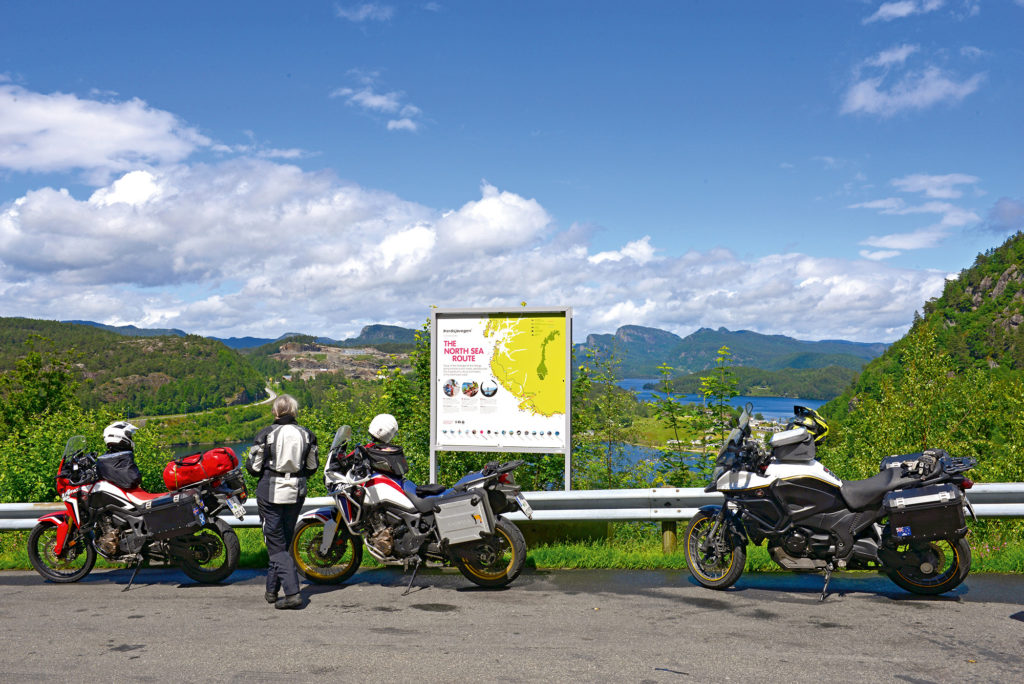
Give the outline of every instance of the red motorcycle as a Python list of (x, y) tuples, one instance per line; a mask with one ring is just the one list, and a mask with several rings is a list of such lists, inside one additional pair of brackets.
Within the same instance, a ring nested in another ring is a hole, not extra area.
[[(242, 520), (247, 490), (234, 453), (231, 449), (216, 449), (169, 463), (163, 475), (170, 492), (150, 493), (139, 488), (138, 470), (129, 452), (99, 456), (86, 452), (86, 438), (77, 435), (68, 441), (56, 476), (56, 488), (67, 509), (42, 516), (28, 538), (28, 554), (34, 570), (52, 582), (65, 583), (79, 581), (93, 569), (97, 553), (109, 561), (136, 565), (125, 591), (130, 587), (142, 563), (149, 561), (177, 564), (193, 580), (205, 583), (221, 582), (236, 569), (241, 551), (237, 536), (229, 525), (216, 516), (227, 507)], [(125, 478), (126, 468), (135, 472)]]

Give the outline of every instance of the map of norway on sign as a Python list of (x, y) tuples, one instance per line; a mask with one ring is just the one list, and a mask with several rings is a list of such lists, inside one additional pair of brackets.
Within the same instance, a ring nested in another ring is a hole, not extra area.
[(567, 427), (568, 317), (565, 309), (556, 312), (504, 313), (460, 313), (448, 315), (438, 312), (435, 321), (434, 353), (435, 357), (435, 447), (442, 449), (483, 449), (564, 452), (567, 442)]

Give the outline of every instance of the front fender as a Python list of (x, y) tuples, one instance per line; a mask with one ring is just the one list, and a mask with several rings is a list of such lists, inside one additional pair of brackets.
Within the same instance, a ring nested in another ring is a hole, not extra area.
[[(746, 531), (739, 514), (725, 507), (725, 522), (728, 527), (729, 531), (734, 543), (745, 545), (748, 543), (748, 537)], [(712, 517), (717, 517), (722, 509), (722, 505), (706, 505), (699, 508), (699, 512), (704, 513)]]
[(333, 519), (336, 508), (332, 506), (328, 506), (313, 510), (305, 513), (300, 516), (299, 520), (318, 520), (325, 523), (328, 521)]
[(66, 540), (70, 530), (70, 514), (66, 511), (57, 511), (40, 517), (36, 524), (49, 524), (54, 525), (57, 529), (57, 536), (54, 549), (54, 553), (59, 556), (63, 553)]

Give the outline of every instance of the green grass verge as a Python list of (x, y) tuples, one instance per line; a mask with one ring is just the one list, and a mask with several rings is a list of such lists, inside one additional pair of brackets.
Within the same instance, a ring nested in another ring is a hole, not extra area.
[[(656, 524), (627, 524), (612, 525), (613, 534), (607, 539), (591, 541), (570, 541), (538, 545), (528, 550), (527, 567), (539, 569), (596, 569), (685, 570), (686, 566), (682, 550), (667, 554), (662, 552), (660, 529)], [(1012, 523), (1007, 526), (983, 522), (983, 533), (977, 539), (972, 534), (972, 573), (1024, 573), (1024, 541), (1015, 533), (1019, 523)], [(26, 550), (28, 531), (0, 532), (0, 569), (31, 569)], [(240, 568), (266, 568), (267, 555), (260, 530), (255, 528), (236, 529), (241, 545)], [(747, 572), (783, 572), (769, 557), (766, 548), (762, 546), (748, 546), (746, 568)], [(364, 554), (363, 567), (380, 567), (368, 554)], [(97, 567), (124, 567), (98, 559)]]

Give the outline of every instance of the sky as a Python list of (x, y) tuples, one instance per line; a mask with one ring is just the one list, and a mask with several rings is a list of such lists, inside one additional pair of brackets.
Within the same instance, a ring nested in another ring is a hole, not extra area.
[(917, 311), (981, 253), (1024, 227), (1024, 0), (869, 0), (717, 2), (498, 1), (163, 3), (5, 2), (0, 23), (0, 315), (178, 328), (203, 335), (271, 337), (295, 331), (344, 339), (372, 322), (419, 328), (434, 308), (571, 306), (576, 340), (630, 324), (661, 328), (684, 336), (703, 326), (813, 339), (893, 342), (905, 333)]

